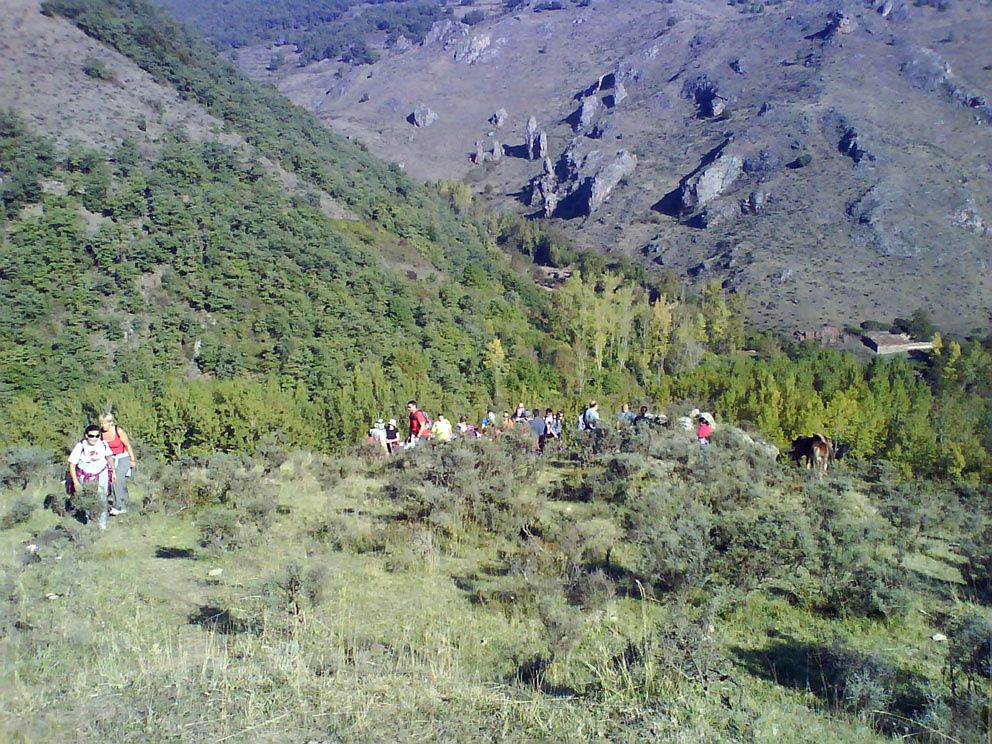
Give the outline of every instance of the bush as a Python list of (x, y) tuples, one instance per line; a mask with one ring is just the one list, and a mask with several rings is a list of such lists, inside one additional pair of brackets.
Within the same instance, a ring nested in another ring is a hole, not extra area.
[(103, 81), (109, 82), (115, 80), (115, 74), (106, 65), (104, 61), (92, 56), (84, 58), (82, 65), (82, 70), (88, 76)]
[(538, 503), (531, 482), (536, 472), (537, 458), (510, 435), (500, 440), (458, 440), (447, 443), (425, 443), (390, 463), (393, 472), (386, 485), (385, 496), (401, 504), (400, 514), (410, 520), (427, 521), (448, 535), (455, 535), (472, 525), (513, 538), (537, 517)]
[(708, 565), (712, 552), (710, 532), (714, 517), (712, 511), (684, 490), (677, 490), (668, 484), (657, 486), (637, 497), (635, 502), (630, 505), (628, 539), (640, 548), (639, 573), (651, 584), (674, 590), (703, 586), (708, 580)]
[(987, 522), (981, 530), (963, 544), (961, 552), (965, 560), (961, 568), (962, 576), (968, 586), (979, 600), (986, 603), (992, 602), (992, 522)]
[(948, 627), (949, 638), (947, 664), (952, 690), (956, 690), (962, 678), (966, 683), (968, 689), (981, 689), (992, 677), (992, 621), (983, 613), (976, 611), (968, 611), (953, 620)]
[(478, 24), (485, 20), (485, 13), (480, 10), (473, 10), (466, 13), (461, 19), (462, 23), (470, 26)]
[(55, 469), (52, 462), (52, 455), (50, 451), (41, 447), (19, 446), (5, 448), (0, 463), (0, 489), (11, 488), (26, 488), (32, 478), (53, 476)]
[(9, 529), (28, 520), (37, 507), (37, 501), (25, 496), (20, 496), (12, 503), (8, 512), (0, 522), (0, 528)]

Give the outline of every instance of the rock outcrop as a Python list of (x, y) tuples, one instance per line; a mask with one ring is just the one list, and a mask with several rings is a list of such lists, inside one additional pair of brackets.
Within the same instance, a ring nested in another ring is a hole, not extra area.
[(427, 127), (434, 123), (438, 120), (438, 114), (422, 103), (417, 105), (412, 113), (408, 117), (408, 121), (416, 127)]
[(688, 215), (702, 208), (727, 191), (743, 173), (743, 159), (738, 155), (723, 150), (714, 161), (691, 176), (683, 183), (681, 191), (680, 210), (683, 215)]
[(718, 94), (718, 85), (707, 75), (703, 74), (686, 81), (683, 85), (681, 96), (686, 99), (694, 102), (697, 107), (697, 116), (704, 118), (719, 116), (723, 111), (727, 100)]
[(581, 106), (576, 113), (576, 117), (574, 127), (575, 131), (586, 131), (592, 126), (600, 104), (599, 98), (594, 96), (583, 99)]
[(637, 157), (621, 149), (608, 159), (598, 148), (582, 153), (583, 145), (576, 139), (554, 165), (548, 157), (544, 163), (544, 173), (531, 182), (531, 206), (540, 206), (545, 217), (555, 216), (567, 219), (580, 216), (588, 216), (601, 207), (622, 180), (632, 175), (636, 167)]
[(500, 108), (492, 114), (488, 120), (490, 124), (491, 124), (498, 129), (503, 127), (508, 118), (508, 114), (505, 108)]
[(604, 104), (611, 109), (617, 106), (629, 96), (624, 85), (618, 82), (615, 86), (613, 93), (604, 97)]
[(494, 45), (490, 34), (473, 34), (467, 25), (448, 19), (435, 23), (424, 39), (423, 47), (439, 49), (449, 53), (454, 62), (464, 64), (473, 64), (482, 60), (485, 55), (495, 53), (498, 44)]
[(590, 214), (601, 206), (621, 181), (633, 174), (636, 168), (637, 157), (621, 149), (616, 156), (591, 177), (590, 193), (587, 207)]
[(931, 49), (919, 48), (912, 51), (902, 66), (902, 71), (914, 86), (928, 92), (943, 96), (951, 102), (963, 107), (974, 109), (978, 120), (986, 124), (992, 124), (992, 105), (985, 96), (968, 88), (956, 79), (949, 64)]
[(532, 160), (541, 160), (548, 155), (548, 141), (546, 132), (538, 129), (536, 117), (532, 116), (528, 119), (526, 134), (525, 146), (527, 159)]

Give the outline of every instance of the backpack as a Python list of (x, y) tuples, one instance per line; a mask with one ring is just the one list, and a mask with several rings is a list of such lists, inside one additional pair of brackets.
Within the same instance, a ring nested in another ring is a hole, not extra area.
[(429, 416), (425, 411), (418, 409), (417, 413), (421, 414), (421, 428), (418, 436), (421, 438), (425, 438), (430, 434), (433, 422)]
[(579, 415), (577, 426), (578, 431), (585, 431), (587, 428), (585, 416), (585, 411)]

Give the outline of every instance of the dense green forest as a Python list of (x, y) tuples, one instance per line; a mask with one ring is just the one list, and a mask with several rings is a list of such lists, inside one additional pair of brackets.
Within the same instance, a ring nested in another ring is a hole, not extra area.
[[(460, 183), (417, 187), (398, 169), (377, 161), (265, 88), (254, 85), (149, 4), (135, 0), (48, 0), (45, 12), (62, 14), (214, 114), (250, 144), (245, 149), (190, 139), (178, 131), (151, 150), (126, 141), (109, 152), (57, 147), (8, 112), (0, 116), (0, 184), (3, 321), (0, 325), (0, 416), (15, 442), (59, 449), (97, 411), (112, 405), (142, 445), (169, 457), (222, 450), (250, 451), (259, 437), (277, 430), (290, 445), (332, 449), (355, 441), (379, 415), (397, 415), (411, 396), (431, 409), (474, 416), (519, 400), (574, 409), (587, 396), (664, 405), (679, 398), (708, 407), (724, 420), (749, 424), (782, 447), (794, 436), (819, 430), (852, 443), (854, 456), (887, 459), (914, 473), (976, 480), (992, 470), (992, 356), (988, 339), (944, 340), (930, 361), (878, 360), (866, 365), (843, 353), (748, 336), (743, 322), (745, 299), (711, 283), (690, 294), (675, 278), (570, 250), (534, 224), (485, 211)], [(573, 277), (551, 293), (525, 274), (530, 261), (574, 266)], [(334, 219), (323, 206), (328, 196), (349, 207), (355, 219)], [(301, 179), (303, 186), (290, 190), (265, 157)], [(757, 344), (756, 357), (740, 350)]]
[(197, 0), (156, 0), (180, 20), (215, 43), (219, 49), (274, 42), (296, 45), (300, 53), (300, 62), (305, 63), (327, 58), (359, 64), (375, 61), (375, 53), (370, 46), (370, 36), (376, 35), (393, 44), (401, 35), (413, 42), (421, 42), (434, 22), (445, 16), (445, 3), (434, 0), (224, 0), (218, 2), (201, 2)]

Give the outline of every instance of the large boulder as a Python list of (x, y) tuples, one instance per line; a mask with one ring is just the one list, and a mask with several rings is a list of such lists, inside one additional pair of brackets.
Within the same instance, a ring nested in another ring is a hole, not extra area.
[(633, 174), (637, 163), (636, 156), (624, 150), (620, 150), (613, 159), (592, 176), (589, 199), (587, 207), (590, 214), (601, 206), (621, 181)]
[(743, 159), (739, 155), (723, 151), (713, 162), (688, 178), (682, 186), (680, 209), (683, 214), (689, 214), (700, 209), (729, 190), (743, 172)]
[(543, 160), (548, 154), (548, 140), (546, 132), (542, 130), (538, 130), (538, 125), (535, 117), (531, 116), (528, 120), (526, 131), (526, 148), (527, 158), (531, 160)]
[(412, 113), (408, 117), (408, 121), (416, 127), (426, 127), (431, 125), (438, 120), (438, 114), (422, 103), (417, 105)]

